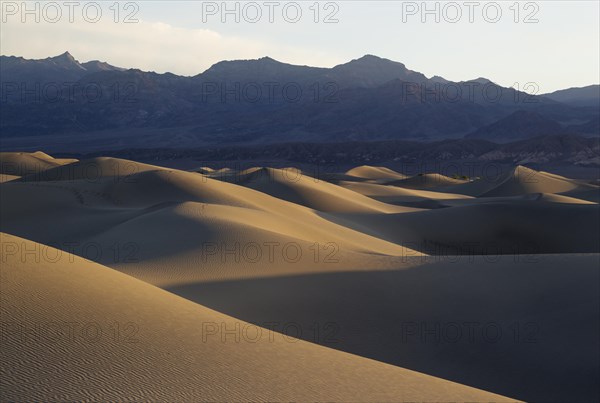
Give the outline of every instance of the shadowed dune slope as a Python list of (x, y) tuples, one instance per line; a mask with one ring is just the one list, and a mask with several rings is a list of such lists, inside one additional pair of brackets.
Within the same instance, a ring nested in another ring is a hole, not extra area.
[(42, 152), (38, 151), (33, 153), (19, 152), (0, 152), (0, 174), (18, 176), (22, 176), (39, 173), (52, 168), (77, 162), (77, 159), (56, 159)]
[(598, 204), (598, 203), (561, 194), (543, 193), (538, 194), (527, 194), (522, 197), (526, 198), (530, 198), (544, 202), (556, 203), (571, 204)]
[(544, 193), (529, 193), (524, 195), (501, 197), (463, 198), (449, 199), (443, 200), (443, 205), (449, 207), (491, 203), (516, 202), (522, 201), (523, 202), (553, 203), (566, 204), (575, 204), (596, 205), (599, 203), (560, 194)]
[(589, 190), (580, 190), (582, 191), (577, 190), (565, 193), (570, 197), (595, 203), (600, 203), (600, 187)]
[(600, 253), (600, 210), (597, 204), (568, 204), (530, 200), (505, 200), (484, 203), (480, 202), (468, 205), (409, 213), (388, 215), (384, 217), (353, 214), (325, 214), (326, 217), (349, 226), (355, 226), (365, 232), (427, 254), (504, 254), (571, 253)]
[[(97, 401), (120, 400), (130, 401), (359, 400), (504, 401), (503, 397), (436, 378), (283, 336), (229, 317), (97, 264), (20, 238), (2, 234), (0, 239), (3, 252), (0, 273), (2, 281), (1, 307), (3, 348), (0, 353), (2, 401)], [(30, 251), (37, 251), (37, 261)], [(228, 328), (234, 334), (224, 335)]]
[[(190, 285), (168, 290), (220, 311), (257, 324), (290, 321), (300, 324), (302, 328), (318, 326), (321, 344), (526, 401), (594, 402), (600, 399), (598, 386), (600, 350), (600, 254), (588, 255), (506, 255), (492, 259), (482, 256), (424, 257), (420, 266), (407, 269), (376, 272), (333, 273), (291, 277)], [(302, 338), (314, 341), (314, 330), (303, 332)]]

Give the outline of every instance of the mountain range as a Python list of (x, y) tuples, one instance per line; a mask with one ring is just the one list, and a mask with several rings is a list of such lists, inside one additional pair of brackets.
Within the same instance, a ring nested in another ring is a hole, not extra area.
[(184, 147), (217, 144), (372, 141), (403, 140), (431, 141), (447, 139), (474, 138), (501, 143), (529, 139), (545, 135), (564, 135), (599, 136), (600, 87), (596, 85), (563, 90), (548, 94), (532, 95), (498, 85), (485, 77), (456, 83), (437, 76), (428, 78), (398, 62), (370, 55), (330, 68), (321, 68), (286, 64), (268, 57), (252, 60), (221, 61), (202, 73), (191, 77), (120, 68), (100, 61), (79, 62), (67, 52), (59, 56), (38, 60), (32, 60), (11, 56), (0, 56), (1, 92), (0, 128), (3, 138), (16, 139), (43, 135), (49, 142), (52, 136), (84, 133), (124, 137), (124, 133), (152, 131), (167, 136), (176, 132), (186, 138)]

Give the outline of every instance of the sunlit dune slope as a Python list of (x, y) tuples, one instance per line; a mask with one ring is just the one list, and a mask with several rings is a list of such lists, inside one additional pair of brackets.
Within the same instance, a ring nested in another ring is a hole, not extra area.
[(406, 179), (408, 177), (405, 175), (397, 172), (385, 167), (379, 167), (363, 165), (363, 166), (356, 167), (347, 171), (345, 175), (349, 176), (377, 182), (389, 182), (389, 181)]
[(21, 178), (19, 177), (21, 176), (6, 174), (0, 174), (0, 183), (8, 182), (14, 180)]

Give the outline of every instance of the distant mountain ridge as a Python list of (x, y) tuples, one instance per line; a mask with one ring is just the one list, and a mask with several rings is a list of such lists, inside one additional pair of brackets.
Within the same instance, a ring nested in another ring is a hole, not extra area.
[(600, 107), (600, 85), (589, 85), (591, 86), (570, 88), (556, 91), (548, 94), (543, 94), (543, 96), (556, 101), (581, 106), (593, 106)]
[[(286, 64), (268, 57), (252, 60), (221, 61), (196, 76), (190, 77), (119, 68), (100, 61), (79, 63), (69, 52), (58, 56), (39, 60), (0, 56), (0, 68), (2, 84), (1, 132), (3, 137), (10, 137), (103, 131), (152, 130), (172, 129), (197, 139), (199, 144), (211, 143), (218, 144), (256, 142), (269, 143), (295, 141), (371, 141), (402, 139), (429, 141), (473, 135), (480, 138), (518, 140), (537, 136), (563, 133), (558, 126), (540, 123), (552, 121), (574, 134), (594, 136), (599, 112), (588, 107), (566, 103), (544, 96), (538, 96), (499, 86), (486, 78), (452, 83), (437, 75), (430, 79), (398, 62), (370, 55), (330, 68), (324, 68)], [(52, 85), (66, 88), (50, 100), (43, 92), (44, 88)], [(518, 120), (520, 129), (507, 123), (521, 110), (524, 114)], [(497, 136), (500, 126), (511, 132)], [(40, 94), (30, 95), (37, 87)], [(590, 90), (583, 94), (589, 98)]]
[(37, 81), (42, 82), (77, 80), (88, 74), (100, 71), (124, 71), (125, 69), (113, 66), (107, 63), (95, 60), (84, 63), (79, 63), (68, 51), (55, 57), (49, 57), (45, 59), (32, 60), (14, 56), (0, 56), (0, 72), (3, 76), (2, 81), (12, 81), (21, 80), (25, 82)]

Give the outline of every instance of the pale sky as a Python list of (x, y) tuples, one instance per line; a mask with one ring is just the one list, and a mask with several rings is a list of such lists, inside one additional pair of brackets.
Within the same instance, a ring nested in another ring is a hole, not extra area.
[[(409, 68), (429, 76), (440, 75), (455, 82), (484, 76), (500, 84), (540, 93), (598, 83), (600, 74), (599, 1), (467, 1), (445, 2), (399, 1), (280, 1), (228, 2), (226, 8), (233, 11), (228, 15), (221, 1), (123, 1), (114, 6), (115, 1), (79, 2), (27, 2), (28, 14), (19, 1), (1, 0), (0, 54), (37, 58), (55, 56), (68, 50), (81, 62), (97, 59), (122, 67), (187, 75), (198, 74), (220, 60), (250, 59), (268, 56), (286, 63), (330, 67), (369, 54), (402, 62)], [(526, 87), (527, 83), (534, 83), (538, 90)]]

